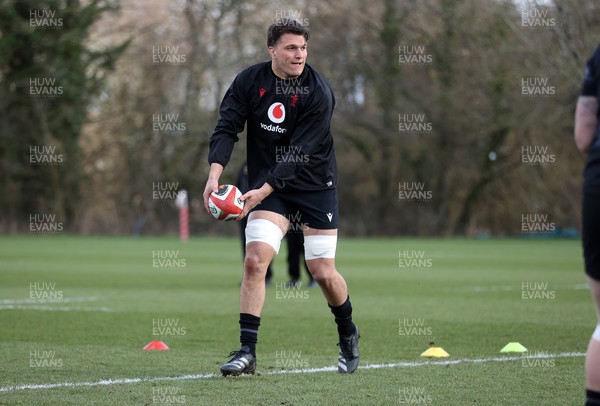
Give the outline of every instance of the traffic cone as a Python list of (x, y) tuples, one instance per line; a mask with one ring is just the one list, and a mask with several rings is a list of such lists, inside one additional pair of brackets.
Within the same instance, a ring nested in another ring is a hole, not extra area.
[(523, 353), (529, 351), (524, 346), (517, 342), (510, 342), (500, 350), (501, 353), (514, 352), (518, 352)]
[(164, 342), (157, 340), (153, 340), (155, 341), (152, 341), (143, 348), (143, 350), (169, 350), (169, 348)]
[(448, 357), (449, 355), (443, 348), (439, 347), (430, 347), (430, 348), (421, 354), (421, 356), (426, 357), (432, 357), (436, 358), (441, 357)]

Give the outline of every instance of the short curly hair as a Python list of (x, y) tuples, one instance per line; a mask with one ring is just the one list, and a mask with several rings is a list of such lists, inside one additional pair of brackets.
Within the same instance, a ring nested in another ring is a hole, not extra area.
[(269, 47), (274, 46), (282, 35), (288, 33), (299, 35), (302, 35), (307, 42), (310, 36), (307, 27), (295, 20), (287, 18), (278, 20), (269, 27), (267, 33), (267, 46)]

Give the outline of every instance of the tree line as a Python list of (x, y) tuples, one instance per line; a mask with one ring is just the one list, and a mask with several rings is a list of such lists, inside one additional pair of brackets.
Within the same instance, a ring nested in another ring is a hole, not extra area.
[[(178, 213), (173, 200), (179, 188), (189, 191), (191, 231), (196, 234), (234, 233), (236, 226), (217, 223), (205, 213), (200, 200), (207, 174), (208, 140), (217, 121), (219, 102), (235, 75), (246, 66), (266, 60), (266, 28), (278, 17), (295, 18), (311, 28), (308, 62), (330, 82), (337, 99), (333, 128), (338, 160), (341, 232), (350, 235), (505, 235), (579, 229), (581, 174), (585, 158), (576, 151), (572, 138), (574, 109), (586, 60), (600, 41), (599, 5), (592, 1), (514, 2), (506, 0), (423, 0), (418, 2), (390, 0), (310, 3), (267, 0), (90, 1), (10, 0), (0, 4), (0, 210), (0, 232), (31, 232), (32, 215), (49, 214), (69, 232), (89, 234), (176, 233)], [(243, 134), (221, 181), (234, 184), (246, 154)]]

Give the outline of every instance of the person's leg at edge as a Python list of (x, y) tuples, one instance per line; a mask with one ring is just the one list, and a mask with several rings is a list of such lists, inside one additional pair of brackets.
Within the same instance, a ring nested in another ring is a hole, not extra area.
[(585, 272), (587, 276), (591, 294), (596, 310), (596, 326), (588, 345), (585, 362), (586, 384), (586, 405), (589, 406), (595, 405), (600, 406), (600, 279), (600, 213), (597, 209), (600, 202), (600, 190), (595, 189), (584, 189), (582, 203), (582, 240)]
[(596, 307), (598, 326), (589, 342), (586, 355), (585, 367), (586, 375), (586, 392), (587, 398), (586, 405), (591, 406), (600, 405), (600, 282), (589, 277), (588, 276), (588, 281), (593, 299)]

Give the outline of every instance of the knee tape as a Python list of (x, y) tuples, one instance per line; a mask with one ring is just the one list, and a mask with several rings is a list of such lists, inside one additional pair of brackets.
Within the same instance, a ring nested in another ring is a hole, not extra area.
[(278, 253), (280, 248), (282, 238), (284, 234), (278, 226), (269, 220), (263, 219), (256, 219), (248, 222), (245, 230), (246, 240), (246, 244), (253, 242), (262, 242), (267, 244), (274, 248), (276, 253)]
[(592, 339), (596, 341), (600, 342), (600, 324), (598, 325), (597, 325), (592, 336)]
[(336, 247), (337, 243), (337, 235), (311, 235), (309, 236), (305, 236), (305, 240), (304, 244), (305, 248), (305, 259), (309, 260), (321, 258), (335, 258)]

